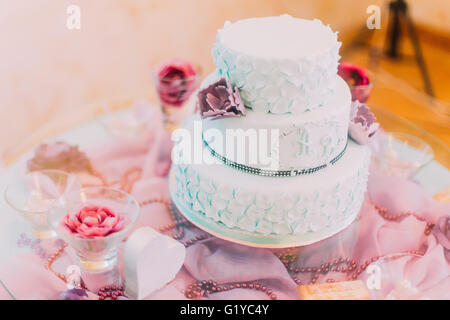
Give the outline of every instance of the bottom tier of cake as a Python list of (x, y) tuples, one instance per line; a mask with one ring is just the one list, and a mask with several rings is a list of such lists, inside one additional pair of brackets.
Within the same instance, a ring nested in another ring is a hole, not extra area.
[(175, 180), (174, 197), (194, 212), (206, 216), (231, 228), (237, 228), (251, 232), (263, 234), (293, 234), (300, 235), (334, 228), (339, 231), (355, 218), (360, 209), (366, 189), (370, 156), (370, 150), (349, 140), (346, 152), (340, 160), (333, 165), (309, 175), (290, 177), (266, 177), (239, 171), (221, 163), (206, 152), (203, 153), (204, 163), (200, 164), (177, 163), (177, 154), (173, 155), (175, 160), (171, 170)]

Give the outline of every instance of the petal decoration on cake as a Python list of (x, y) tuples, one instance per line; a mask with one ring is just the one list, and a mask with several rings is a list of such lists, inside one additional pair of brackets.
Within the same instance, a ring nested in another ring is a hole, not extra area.
[(244, 104), (240, 96), (239, 90), (231, 85), (232, 84), (223, 77), (198, 92), (198, 104), (202, 118), (212, 117), (213, 120), (225, 117), (236, 117), (245, 116), (246, 112)]
[(361, 103), (357, 100), (354, 100), (351, 105), (351, 110), (349, 128), (349, 133), (350, 137), (358, 143), (363, 145), (367, 144), (369, 140), (375, 133), (379, 127), (379, 125), (376, 121), (375, 116), (365, 104)]

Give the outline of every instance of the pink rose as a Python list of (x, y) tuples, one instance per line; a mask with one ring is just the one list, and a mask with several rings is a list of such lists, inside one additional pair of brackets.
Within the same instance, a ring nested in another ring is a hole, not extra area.
[(372, 83), (368, 76), (367, 72), (363, 68), (347, 62), (342, 62), (339, 66), (338, 71), (338, 75), (344, 79), (350, 87), (351, 92), (352, 96), (352, 100), (358, 100), (361, 102), (366, 102), (371, 92), (372, 88)]
[(174, 59), (162, 65), (157, 72), (157, 81), (156, 85), (158, 94), (161, 101), (164, 104), (177, 107), (181, 106), (190, 96), (195, 90), (197, 83), (197, 73), (191, 64), (184, 60), (178, 59)]
[(111, 234), (122, 230), (124, 226), (124, 219), (118, 214), (106, 207), (94, 206), (84, 206), (82, 209), (75, 214), (68, 214), (65, 216), (63, 221), (65, 226), (74, 234), (82, 238), (104, 237)]

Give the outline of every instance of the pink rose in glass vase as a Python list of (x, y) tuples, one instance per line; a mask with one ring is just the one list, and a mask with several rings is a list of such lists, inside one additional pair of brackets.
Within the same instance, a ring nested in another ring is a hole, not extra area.
[[(120, 244), (128, 234), (138, 219), (140, 210), (138, 202), (130, 195), (118, 189), (100, 186), (86, 187), (76, 191), (65, 194), (52, 203), (52, 207), (48, 210), (47, 219), (48, 223), (67, 244), (75, 251), (79, 266), (85, 270), (100, 272), (113, 269), (118, 261), (117, 254)], [(88, 283), (86, 287), (93, 288)]]
[(85, 238), (104, 237), (123, 229), (124, 225), (124, 220), (121, 215), (120, 215), (106, 207), (97, 206), (91, 205), (93, 206), (86, 206), (74, 214), (68, 214), (63, 218), (63, 223), (68, 230), (74, 235), (78, 237)]
[(162, 104), (174, 107), (181, 107), (184, 103), (196, 89), (198, 78), (198, 74), (194, 67), (187, 61), (180, 59), (174, 59), (165, 63), (158, 68), (156, 75), (156, 86), (159, 97)]
[(350, 88), (353, 101), (357, 100), (363, 103), (367, 101), (369, 97), (373, 87), (374, 81), (374, 76), (367, 70), (351, 63), (346, 62), (342, 62), (339, 66), (338, 71), (338, 75), (346, 81)]

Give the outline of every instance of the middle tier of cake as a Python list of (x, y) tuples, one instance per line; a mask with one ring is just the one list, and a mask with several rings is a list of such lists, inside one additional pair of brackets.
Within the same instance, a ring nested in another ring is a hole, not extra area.
[[(174, 147), (172, 171), (175, 183), (173, 197), (194, 212), (224, 224), (229, 227), (262, 234), (307, 234), (327, 229), (337, 232), (348, 225), (356, 216), (361, 206), (366, 188), (370, 151), (366, 146), (359, 145), (349, 140), (346, 152), (340, 160), (333, 165), (309, 175), (293, 177), (268, 177), (242, 172), (224, 164), (213, 157), (206, 148), (199, 148), (203, 158), (201, 163), (191, 164), (186, 156), (188, 152), (183, 154), (179, 144)], [(186, 124), (185, 129), (192, 130), (192, 120)], [(193, 144), (200, 145), (202, 141), (191, 141), (189, 146)]]
[[(296, 115), (288, 114), (270, 114), (258, 113), (248, 109), (245, 117), (238, 117), (215, 119), (205, 118), (202, 125), (204, 139), (218, 154), (231, 161), (251, 167), (262, 169), (271, 169), (276, 161), (277, 170), (299, 170), (319, 167), (330, 163), (344, 152), (347, 142), (351, 96), (349, 88), (343, 78), (337, 77), (335, 93), (322, 108)], [(217, 74), (211, 74), (201, 86), (206, 86), (217, 78)], [(244, 143), (244, 138), (247, 147), (242, 147), (238, 143)], [(228, 154), (223, 153), (226, 145)], [(263, 161), (268, 157), (272, 161)], [(234, 144), (234, 148), (229, 146)]]

